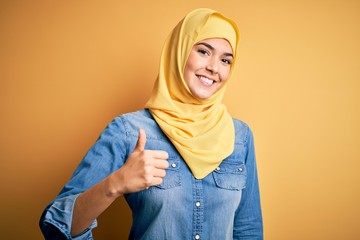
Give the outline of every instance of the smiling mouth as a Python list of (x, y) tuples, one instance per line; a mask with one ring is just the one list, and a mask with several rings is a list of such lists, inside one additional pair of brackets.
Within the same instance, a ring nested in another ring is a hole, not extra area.
[(204, 76), (200, 75), (196, 75), (203, 84), (207, 86), (211, 86), (215, 81), (208, 78)]

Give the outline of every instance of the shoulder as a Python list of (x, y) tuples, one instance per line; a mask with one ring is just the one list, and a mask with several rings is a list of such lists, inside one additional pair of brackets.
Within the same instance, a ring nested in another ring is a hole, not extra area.
[(152, 122), (150, 113), (144, 110), (139, 111), (126, 113), (118, 116), (113, 119), (106, 127), (103, 132), (102, 135), (106, 135), (110, 136), (111, 135), (115, 137), (123, 134), (127, 135), (131, 134), (132, 130), (133, 130), (134, 126), (149, 125), (151, 125)]
[(136, 136), (137, 138), (140, 129), (144, 129), (146, 133), (147, 137), (147, 139), (166, 139), (166, 137), (151, 114), (148, 109), (145, 109), (141, 110), (120, 115), (120, 116), (114, 119), (115, 122), (120, 122), (120, 124), (122, 124), (125, 131), (128, 136)]
[(114, 119), (114, 121), (119, 122), (125, 126), (133, 125), (146, 124), (151, 124), (153, 121), (153, 119), (149, 111), (145, 109), (137, 111), (126, 113), (121, 115)]
[(244, 144), (246, 144), (251, 138), (252, 140), (253, 135), (252, 131), (248, 124), (243, 121), (236, 118), (233, 118), (233, 120), (235, 131), (235, 143)]

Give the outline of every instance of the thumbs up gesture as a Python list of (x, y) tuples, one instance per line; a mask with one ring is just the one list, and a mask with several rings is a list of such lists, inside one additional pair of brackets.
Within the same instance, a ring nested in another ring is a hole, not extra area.
[(166, 173), (165, 169), (168, 168), (169, 164), (167, 160), (168, 158), (168, 154), (166, 151), (156, 150), (145, 150), (146, 134), (144, 130), (140, 128), (138, 140), (135, 148), (123, 166), (118, 170), (112, 174), (113, 176), (111, 183), (114, 194), (120, 195), (126, 193), (130, 193), (139, 191), (150, 187), (156, 185), (161, 184)]

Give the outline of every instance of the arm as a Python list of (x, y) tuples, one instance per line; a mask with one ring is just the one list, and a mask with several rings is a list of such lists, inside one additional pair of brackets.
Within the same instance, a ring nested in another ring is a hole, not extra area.
[(263, 228), (260, 198), (258, 179), (257, 172), (255, 153), (254, 148), (254, 142), (252, 133), (250, 129), (248, 129), (246, 144), (247, 148), (247, 154), (245, 162), (247, 170), (247, 178), (246, 185), (242, 192), (242, 196), (240, 204), (236, 212), (234, 226), (234, 239), (240, 239), (263, 240)]
[(75, 203), (73, 214), (73, 219), (71, 229), (71, 235), (75, 236), (84, 231), (101, 213), (107, 209), (114, 200), (125, 193), (137, 192), (151, 186), (157, 185), (162, 183), (162, 179), (165, 175), (165, 170), (168, 166), (168, 161), (162, 161), (168, 159), (168, 153), (161, 151), (155, 151), (143, 150), (146, 142), (146, 136), (144, 130), (140, 130), (137, 144), (134, 150), (122, 168), (116, 171), (94, 186), (79, 196)]
[(40, 220), (40, 227), (46, 239), (83, 239), (91, 235), (91, 229), (96, 226), (96, 217), (102, 213), (115, 199), (125, 193), (139, 191), (149, 186), (157, 184), (162, 181), (168, 162), (163, 160), (167, 158), (167, 152), (143, 150), (147, 138), (143, 130), (139, 135), (138, 145), (125, 161), (128, 145), (124, 128), (121, 121), (113, 121), (105, 130), (96, 143), (90, 150), (79, 165), (71, 179), (65, 186), (59, 195), (44, 211)]

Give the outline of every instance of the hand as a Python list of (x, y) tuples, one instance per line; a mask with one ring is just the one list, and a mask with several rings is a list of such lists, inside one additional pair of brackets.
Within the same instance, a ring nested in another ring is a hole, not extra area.
[(123, 166), (118, 170), (109, 176), (110, 178), (109, 190), (111, 194), (120, 195), (126, 193), (130, 193), (139, 191), (155, 185), (161, 184), (166, 173), (165, 169), (169, 167), (168, 158), (168, 154), (166, 151), (156, 150), (146, 150), (144, 149), (146, 141), (146, 134), (144, 130), (140, 128), (138, 140), (135, 148)]

